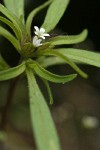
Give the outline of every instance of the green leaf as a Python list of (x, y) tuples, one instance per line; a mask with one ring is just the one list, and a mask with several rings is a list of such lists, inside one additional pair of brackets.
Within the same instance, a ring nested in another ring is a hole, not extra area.
[(51, 104), (53, 104), (53, 98), (50, 86), (49, 85), (48, 81), (43, 79), (43, 81), (47, 89), (49, 97), (50, 103)]
[(27, 73), (28, 83), (29, 90), (30, 104), (30, 110), (32, 123), (33, 133), (35, 137), (37, 149), (40, 150), (61, 150), (58, 137), (57, 134), (54, 123), (53, 122), (49, 109), (41, 92), (36, 82), (36, 80), (33, 74), (33, 72), (32, 70), (27, 68), (26, 73)]
[(24, 62), (16, 67), (10, 68), (6, 70), (2, 71), (0, 71), (0, 81), (6, 80), (16, 77), (21, 74), (25, 71), (25, 63)]
[(33, 10), (29, 15), (26, 21), (26, 28), (29, 35), (31, 35), (31, 29), (32, 21), (36, 14), (47, 6), (51, 3), (51, 0), (48, 1), (42, 5)]
[[(38, 57), (37, 61), (40, 65), (41, 64), (42, 67), (47, 68), (47, 67), (56, 65), (67, 64), (65, 63), (67, 62), (62, 59), (56, 56), (54, 57), (55, 56), (50, 56), (48, 57), (43, 56), (39, 58)], [(45, 59), (43, 58), (45, 57)]]
[(0, 20), (9, 26), (14, 32), (17, 38), (20, 39), (20, 36), (19, 31), (16, 27), (12, 22), (5, 18), (0, 16)]
[(64, 1), (60, 0), (53, 0), (53, 1), (49, 7), (45, 18), (44, 22), (42, 26), (46, 31), (47, 32), (48, 32), (55, 28), (55, 26), (56, 26), (63, 15), (68, 5), (70, 0), (62, 0)]
[(7, 9), (9, 10), (20, 19), (21, 19), (22, 23), (24, 20), (24, 0), (4, 0), (4, 3)]
[[(64, 48), (62, 49), (57, 49), (57, 53), (58, 52), (66, 56), (72, 60), (74, 62), (78, 64), (86, 64), (98, 67), (100, 68), (100, 53), (88, 51), (79, 49), (69, 48)], [(47, 67), (55, 65), (64, 64), (67, 62), (61, 59), (62, 58), (54, 57), (48, 57), (44, 59), (39, 59), (38, 61), (41, 65), (42, 66), (46, 68)]]
[(51, 49), (49, 50), (41, 51), (37, 54), (40, 56), (43, 56), (41, 55), (46, 56), (56, 56), (60, 58), (66, 62), (68, 64), (78, 73), (83, 77), (86, 78), (89, 76), (79, 68), (72, 60), (67, 57), (68, 56), (61, 53), (60, 52), (58, 48), (58, 50), (56, 49), (57, 50)]
[(0, 35), (4, 36), (4, 37), (10, 41), (16, 49), (17, 51), (18, 49), (18, 53), (21, 49), (19, 41), (11, 34), (11, 33), (1, 26), (0, 27)]
[(87, 36), (88, 31), (86, 30), (88, 29), (84, 29), (79, 35), (72, 35), (60, 36), (54, 37), (48, 40), (49, 43), (50, 41), (52, 45), (57, 45), (70, 44), (74, 44), (79, 43), (85, 40)]
[(0, 12), (4, 14), (7, 18), (13, 22), (19, 32), (20, 36), (20, 39), (24, 38), (23, 37), (23, 35), (22, 31), (25, 32), (23, 30), (24, 28), (21, 22), (17, 17), (16, 15), (12, 14), (12, 12), (11, 12), (1, 4), (0, 5)]
[(0, 71), (6, 69), (10, 68), (9, 67), (9, 66), (5, 61), (1, 55), (0, 53)]
[(93, 52), (79, 49), (69, 48), (63, 48), (61, 49), (57, 49), (56, 51), (66, 56), (74, 61), (79, 62), (77, 63), (82, 63), (87, 64), (98, 67), (100, 68), (100, 53)]
[(64, 76), (60, 76), (52, 73), (46, 70), (36, 62), (34, 61), (30, 62), (32, 63), (28, 62), (28, 66), (33, 69), (36, 73), (38, 75), (46, 80), (56, 83), (63, 83), (63, 84), (72, 80), (75, 78), (76, 78), (77, 74), (73, 74)]

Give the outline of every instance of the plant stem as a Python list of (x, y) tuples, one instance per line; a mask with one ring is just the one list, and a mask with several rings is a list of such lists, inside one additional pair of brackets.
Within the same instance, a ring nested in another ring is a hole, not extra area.
[(5, 127), (7, 120), (8, 112), (12, 102), (14, 94), (16, 88), (17, 82), (18, 84), (19, 77), (17, 77), (11, 81), (9, 91), (8, 89), (8, 94), (6, 103), (2, 112), (1, 123), (1, 129), (5, 129)]

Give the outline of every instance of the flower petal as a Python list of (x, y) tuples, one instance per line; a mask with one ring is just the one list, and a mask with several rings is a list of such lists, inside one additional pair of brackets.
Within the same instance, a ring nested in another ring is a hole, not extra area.
[(45, 37), (43, 35), (39, 37), (43, 38), (41, 39), (45, 39)]
[(44, 28), (40, 28), (41, 35), (42, 34), (46, 31), (45, 30)]
[(33, 37), (33, 41), (35, 41), (39, 38), (36, 36), (35, 36)]
[(35, 30), (38, 32), (39, 32), (39, 28), (36, 26), (34, 26)]
[(33, 38), (33, 45), (36, 47), (38, 47), (43, 44), (41, 42), (42, 40), (43, 39), (38, 39), (38, 37), (36, 36), (34, 37)]
[(34, 34), (38, 36), (38, 32), (37, 31), (33, 32), (36, 33)]
[(49, 34), (45, 33), (44, 32), (43, 36), (51, 36)]
[(45, 36), (51, 36), (47, 33), (45, 33), (45, 29), (44, 28), (40, 28), (40, 29), (36, 26), (34, 26), (35, 30), (34, 34), (35, 32), (35, 34), (38, 38), (39, 39), (40, 38), (45, 39)]

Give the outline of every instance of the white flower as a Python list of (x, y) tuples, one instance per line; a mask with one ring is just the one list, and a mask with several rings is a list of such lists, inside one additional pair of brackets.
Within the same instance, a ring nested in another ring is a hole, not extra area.
[(37, 35), (36, 37), (35, 35), (33, 38), (33, 45), (36, 47), (38, 47), (42, 45), (41, 40), (42, 42), (42, 39), (38, 39)]
[(47, 33), (45, 33), (45, 29), (44, 28), (40, 28), (40, 29), (36, 26), (34, 26), (34, 27), (36, 31), (34, 33), (40, 38), (45, 39), (45, 36), (51, 36)]

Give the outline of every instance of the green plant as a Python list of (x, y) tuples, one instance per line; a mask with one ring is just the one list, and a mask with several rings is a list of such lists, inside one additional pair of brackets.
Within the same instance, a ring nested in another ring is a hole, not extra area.
[[(49, 32), (54, 29), (57, 24), (64, 13), (69, 3), (69, 0), (63, 0), (49, 0), (42, 5), (32, 11), (29, 15), (25, 22), (24, 15), (24, 0), (4, 0), (5, 6), (0, 4), (0, 11), (3, 15), (0, 16), (0, 21), (4, 23), (9, 26), (12, 30), (14, 34), (11, 33), (6, 29), (2, 26), (0, 26), (0, 34), (9, 40), (13, 45), (16, 49), (19, 54), (20, 54), (20, 58), (19, 65), (15, 67), (10, 67), (0, 55), (0, 81), (2, 81), (14, 78), (22, 74), (26, 74), (28, 80), (28, 84), (30, 104), (30, 111), (33, 131), (35, 136), (37, 148), (39, 150), (47, 150), (47, 146), (49, 150), (59, 150), (61, 149), (56, 131), (49, 109), (41, 92), (36, 81), (35, 77), (36, 73), (40, 78), (42, 78), (47, 88), (50, 99), (51, 105), (53, 102), (52, 94), (49, 86), (48, 81), (59, 83), (66, 83), (72, 80), (77, 77), (77, 74), (73, 74), (62, 76), (56, 75), (46, 70), (46, 68), (53, 65), (62, 64), (67, 64), (71, 66), (78, 74), (87, 79), (87, 74), (82, 71), (75, 63), (81, 64), (82, 63), (92, 65), (100, 68), (100, 54), (88, 51), (78, 49), (70, 48), (57, 48), (56, 46), (62, 45), (73, 44), (79, 43), (85, 40), (87, 36), (87, 29), (83, 30), (79, 35), (69, 36), (58, 36), (51, 38), (51, 37), (47, 40), (45, 40), (45, 36), (49, 36), (50, 35), (44, 32)], [(31, 27), (34, 16), (48, 5), (49, 5), (47, 13), (44, 21), (40, 29), (35, 26), (35, 35), (32, 39), (31, 31)]]

